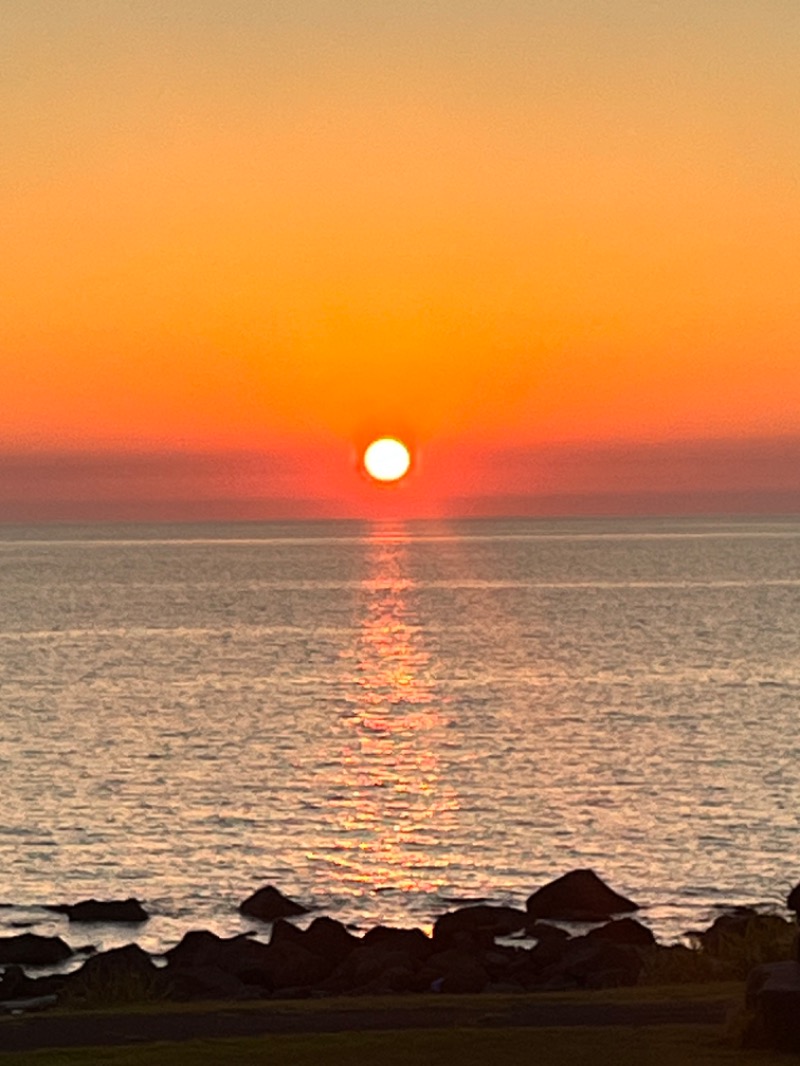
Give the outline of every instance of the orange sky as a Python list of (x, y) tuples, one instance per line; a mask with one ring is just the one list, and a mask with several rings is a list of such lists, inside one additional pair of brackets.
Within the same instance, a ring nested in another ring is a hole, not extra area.
[[(279, 455), (280, 479), (264, 474), (264, 496), (362, 499), (351, 454), (373, 434), (400, 433), (420, 449), (417, 492), (427, 496), (508, 493), (493, 455), (550, 455), (555, 445), (577, 446), (613, 465), (617, 443), (800, 438), (800, 138), (796, 54), (800, 17), (796, 0), (645, 3), (640, 0), (432, 0), (428, 3), (375, 0), (138, 0), (5, 0), (0, 15), (3, 133), (0, 347), (0, 456), (117, 455), (121, 452), (173, 457), (159, 469), (182, 492), (175, 455)], [(546, 491), (559, 465), (521, 478), (520, 493)]]

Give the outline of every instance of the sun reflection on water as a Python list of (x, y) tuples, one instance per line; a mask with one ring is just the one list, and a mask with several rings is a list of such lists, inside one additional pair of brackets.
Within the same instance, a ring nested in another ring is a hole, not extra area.
[(441, 840), (459, 805), (455, 791), (442, 781), (439, 752), (448, 723), (436, 677), (436, 665), (429, 652), (414, 604), (415, 584), (408, 567), (408, 534), (401, 528), (376, 527), (366, 548), (366, 573), (360, 588), (358, 628), (352, 645), (341, 653), (344, 686), (340, 727), (344, 740), (332, 773), (330, 803), (335, 822), (331, 844), (324, 856), (337, 893), (347, 896), (363, 896), (366, 892), (431, 894), (446, 884), (447, 856)]

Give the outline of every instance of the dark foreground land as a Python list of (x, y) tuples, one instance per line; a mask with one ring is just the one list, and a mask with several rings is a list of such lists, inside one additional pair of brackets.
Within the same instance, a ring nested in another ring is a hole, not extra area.
[(380, 997), (257, 1004), (209, 1004), (92, 1012), (86, 1011), (43, 1013), (0, 1019), (0, 1062), (9, 1066), (92, 1063), (126, 1066), (154, 1063), (200, 1066), (228, 1063), (336, 1063), (342, 1066), (374, 1060), (385, 1066), (409, 1062), (507, 1065), (519, 1063), (636, 1066), (702, 1066), (719, 1063), (768, 1064), (786, 1062), (786, 1056), (764, 1051), (744, 1051), (737, 1048), (736, 1015), (743, 1000), (743, 985), (731, 983), (715, 986), (636, 989), (574, 994)]

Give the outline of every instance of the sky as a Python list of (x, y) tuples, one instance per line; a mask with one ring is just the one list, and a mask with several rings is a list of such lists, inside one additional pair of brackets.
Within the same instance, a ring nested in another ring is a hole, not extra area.
[[(389, 508), (413, 514), (605, 507), (647, 511), (659, 495), (664, 508), (800, 510), (800, 82), (797, 77), (800, 6), (793, 0), (134, 0), (3, 0), (0, 10), (0, 220), (0, 519), (85, 516), (182, 514), (352, 516)], [(389, 433), (407, 440), (416, 458), (408, 482), (388, 492), (365, 482), (357, 458), (372, 437)]]

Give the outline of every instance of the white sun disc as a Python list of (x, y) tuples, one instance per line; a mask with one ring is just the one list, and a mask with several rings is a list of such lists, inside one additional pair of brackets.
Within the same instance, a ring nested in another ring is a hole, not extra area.
[(373, 441), (366, 449), (363, 458), (364, 466), (367, 472), (373, 479), (384, 482), (396, 481), (403, 477), (409, 469), (411, 462), (411, 457), (408, 448), (400, 441), (394, 438), (385, 437)]

